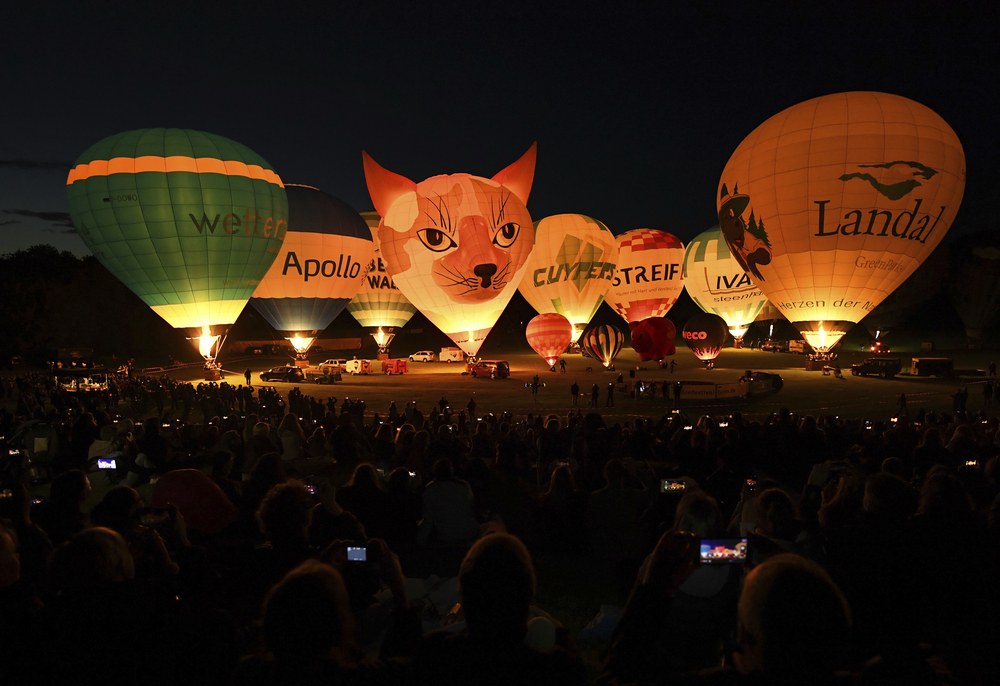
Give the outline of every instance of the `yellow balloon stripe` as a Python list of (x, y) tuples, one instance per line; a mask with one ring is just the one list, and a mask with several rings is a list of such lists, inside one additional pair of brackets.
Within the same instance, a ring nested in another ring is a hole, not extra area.
[(201, 327), (222, 324), (228, 325), (234, 323), (246, 305), (248, 299), (218, 300), (168, 305), (151, 306), (150, 308), (175, 328), (184, 328)]
[(153, 172), (169, 173), (173, 172), (212, 173), (230, 176), (241, 176), (253, 179), (259, 179), (284, 187), (280, 178), (273, 170), (265, 169), (258, 165), (248, 165), (239, 161), (206, 157), (198, 158), (183, 156), (141, 156), (136, 158), (118, 157), (107, 160), (97, 160), (78, 165), (71, 170), (67, 179), (67, 185), (71, 185), (76, 181), (98, 176), (106, 176), (118, 173), (130, 173)]

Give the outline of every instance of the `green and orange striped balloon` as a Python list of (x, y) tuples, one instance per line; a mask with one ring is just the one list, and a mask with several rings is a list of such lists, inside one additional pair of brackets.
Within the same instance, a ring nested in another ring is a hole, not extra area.
[(108, 137), (88, 149), (78, 159), (66, 180), (70, 213), (78, 232), (99, 261), (165, 320), (175, 328), (205, 327), (233, 324), (276, 257), (288, 228), (288, 205), (283, 183), (271, 166), (249, 148), (220, 136), (192, 130), (159, 128), (135, 130)]

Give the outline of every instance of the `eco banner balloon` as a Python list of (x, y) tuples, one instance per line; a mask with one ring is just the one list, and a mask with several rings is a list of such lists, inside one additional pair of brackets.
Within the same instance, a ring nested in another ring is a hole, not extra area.
[(74, 226), (97, 259), (168, 323), (177, 328), (196, 328), (211, 339), (210, 327), (232, 325), (276, 257), (289, 227), (286, 194), (281, 180), (269, 164), (249, 148), (220, 136), (187, 129), (139, 129), (108, 137), (82, 153), (67, 178), (67, 195)]
[(432, 322), (468, 354), (474, 357), (521, 281), (534, 243), (534, 230), (526, 205), (533, 179), (536, 149), (535, 144), (517, 161), (490, 179), (464, 174), (434, 176), (418, 184), (384, 169), (364, 153), (365, 178), (376, 210), (382, 217), (379, 229), (381, 252), (388, 274), (402, 293)]
[(726, 323), (719, 315), (703, 312), (695, 315), (686, 322), (682, 331), (682, 337), (691, 352), (699, 359), (707, 363), (715, 359), (721, 351), (728, 335)]
[(381, 255), (378, 238), (378, 229), (381, 219), (377, 212), (365, 212), (360, 214), (368, 226), (372, 236), (374, 248), (374, 255), (358, 292), (348, 304), (347, 309), (363, 327), (388, 329), (404, 326), (416, 311), (416, 307), (400, 292), (392, 278), (388, 274), (386, 265)]
[(688, 245), (684, 254), (684, 285), (694, 302), (704, 311), (718, 315), (724, 319), (730, 332), (736, 340), (742, 338), (768, 299), (754, 283), (735, 259), (718, 226), (696, 236)]
[(528, 324), (526, 331), (526, 338), (532, 349), (542, 357), (550, 366), (554, 365), (559, 358), (573, 341), (574, 337), (573, 325), (562, 315), (551, 313), (546, 313), (534, 317)]
[(941, 240), (955, 218), (965, 187), (965, 156), (957, 136), (943, 119), (925, 106), (897, 95), (871, 92), (851, 92), (825, 96), (800, 103), (766, 120), (739, 145), (724, 169), (719, 185), (718, 208), (721, 229), (734, 255), (753, 281), (798, 329), (813, 348), (824, 353), (914, 271)]
[(575, 214), (564, 214), (544, 218), (535, 224), (535, 247), (518, 290), (538, 313), (559, 313), (573, 324), (578, 337), (582, 333), (610, 290), (618, 259), (618, 246), (615, 237), (604, 224), (587, 216)]
[(287, 334), (298, 353), (307, 351), (317, 333), (327, 328), (357, 292), (366, 274), (374, 254), (374, 246), (368, 226), (359, 214), (343, 201), (309, 186), (286, 184), (290, 227), (277, 258), (255, 291), (251, 303), (276, 330)]
[(621, 331), (611, 325), (599, 325), (585, 333), (580, 342), (582, 348), (586, 350), (589, 356), (601, 361), (605, 368), (609, 367), (621, 349), (624, 341), (624, 336)]
[(627, 323), (637, 322), (652, 317), (662, 317), (670, 310), (683, 290), (683, 261), (685, 250), (683, 243), (672, 234), (654, 229), (634, 229), (617, 236), (618, 252), (617, 268), (606, 300)]

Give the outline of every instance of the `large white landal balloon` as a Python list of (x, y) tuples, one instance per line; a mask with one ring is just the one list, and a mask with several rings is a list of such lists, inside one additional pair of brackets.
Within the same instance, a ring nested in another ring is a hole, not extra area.
[(911, 274), (935, 248), (952, 224), (965, 190), (965, 155), (956, 134), (938, 114), (921, 104), (899, 96), (873, 92), (852, 92), (830, 95), (803, 102), (773, 116), (752, 132), (737, 148), (723, 170), (718, 189), (718, 209), (721, 230), (736, 260), (760, 289), (795, 326), (812, 347), (824, 353)]

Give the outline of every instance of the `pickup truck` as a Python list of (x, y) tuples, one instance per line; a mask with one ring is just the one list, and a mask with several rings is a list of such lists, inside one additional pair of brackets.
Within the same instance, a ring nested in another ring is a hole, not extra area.
[(851, 370), (852, 375), (857, 376), (863, 376), (876, 374), (881, 378), (892, 378), (902, 370), (901, 358), (891, 358), (879, 357), (877, 358), (867, 358), (864, 362), (852, 365)]

